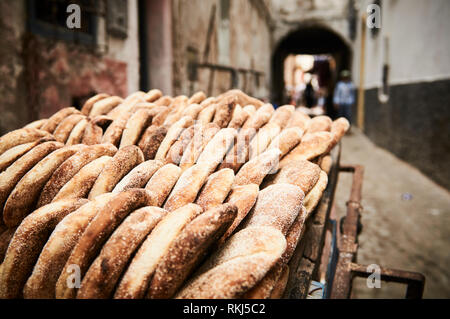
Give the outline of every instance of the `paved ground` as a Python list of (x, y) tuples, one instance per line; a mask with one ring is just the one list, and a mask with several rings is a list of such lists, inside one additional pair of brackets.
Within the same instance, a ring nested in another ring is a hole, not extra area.
[[(366, 166), (363, 187), (363, 204), (364, 210), (362, 220), (363, 230), (359, 238), (360, 244), (358, 261), (365, 264), (377, 264), (387, 267), (422, 272), (426, 278), (424, 298), (450, 298), (450, 193), (432, 181), (415, 168), (400, 160), (390, 153), (377, 147), (364, 135), (352, 127), (352, 132), (343, 139), (341, 164), (360, 164)], [(367, 288), (365, 279), (357, 279), (354, 283), (354, 298), (404, 298), (404, 285), (382, 283), (381, 289), (371, 289)], [(340, 174), (336, 197), (336, 211), (339, 216), (345, 214), (345, 202), (348, 198), (351, 184), (351, 175)]]

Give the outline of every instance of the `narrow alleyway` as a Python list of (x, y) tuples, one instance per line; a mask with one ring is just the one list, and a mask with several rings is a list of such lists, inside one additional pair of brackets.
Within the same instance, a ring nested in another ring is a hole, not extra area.
[[(366, 264), (377, 264), (387, 267), (422, 272), (426, 278), (424, 298), (450, 298), (450, 252), (448, 248), (450, 244), (450, 193), (432, 181), (415, 168), (375, 145), (357, 129), (352, 128), (352, 132), (343, 139), (341, 164), (360, 164), (366, 166), (363, 187), (363, 204), (364, 210), (362, 218), (363, 230), (359, 238), (360, 244), (358, 262)], [(371, 289), (367, 288), (365, 279), (357, 279), (354, 283), (354, 298), (404, 298), (405, 286), (382, 283), (381, 289)], [(351, 175), (341, 174), (335, 199), (338, 216), (345, 214), (345, 203), (350, 193)]]

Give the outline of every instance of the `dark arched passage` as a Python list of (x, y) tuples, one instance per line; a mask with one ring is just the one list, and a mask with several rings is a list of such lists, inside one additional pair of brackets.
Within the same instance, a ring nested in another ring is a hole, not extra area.
[[(314, 55), (321, 54), (327, 54), (332, 55), (336, 63), (336, 67), (337, 75), (342, 69), (351, 69), (351, 57), (352, 53), (349, 46), (338, 34), (326, 27), (318, 25), (305, 25), (285, 36), (276, 46), (272, 56), (271, 101), (278, 105), (286, 103), (284, 94), (285, 92), (283, 76), (284, 69), (283, 64), (286, 57), (290, 54), (310, 54)], [(334, 90), (334, 82), (333, 80), (329, 90)], [(329, 100), (327, 103), (331, 103)]]

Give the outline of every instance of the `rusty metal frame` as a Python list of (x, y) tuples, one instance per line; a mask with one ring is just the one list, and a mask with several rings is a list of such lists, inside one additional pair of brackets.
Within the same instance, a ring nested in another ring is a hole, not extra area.
[[(362, 184), (364, 172), (364, 167), (360, 165), (349, 165), (345, 166), (340, 166), (339, 172), (348, 172), (353, 173), (353, 177), (350, 198), (347, 204), (347, 212), (339, 242), (339, 254), (338, 261), (332, 287), (331, 298), (343, 299), (344, 298), (349, 298), (352, 288), (352, 282), (354, 277), (368, 277), (374, 273), (369, 271), (367, 266), (356, 263), (356, 256), (358, 245), (358, 224), (362, 208), (361, 204)], [(407, 284), (406, 298), (422, 298), (424, 287), (425, 277), (419, 273), (380, 267), (380, 279), (387, 282), (392, 282)]]

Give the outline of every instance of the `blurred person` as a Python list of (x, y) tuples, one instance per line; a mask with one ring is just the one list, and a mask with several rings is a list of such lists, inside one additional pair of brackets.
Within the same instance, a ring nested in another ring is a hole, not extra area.
[(341, 79), (337, 82), (335, 90), (334, 89), (333, 103), (339, 117), (345, 117), (351, 124), (352, 112), (352, 107), (355, 101), (355, 87), (351, 80), (350, 76), (350, 72), (347, 70), (343, 70), (340, 75)]
[(304, 98), (305, 106), (308, 108), (313, 108), (311, 107), (315, 106), (315, 91), (311, 81), (308, 81), (305, 88), (304, 93)]

